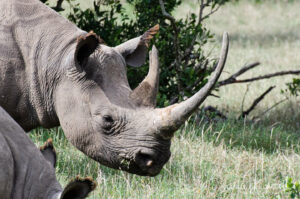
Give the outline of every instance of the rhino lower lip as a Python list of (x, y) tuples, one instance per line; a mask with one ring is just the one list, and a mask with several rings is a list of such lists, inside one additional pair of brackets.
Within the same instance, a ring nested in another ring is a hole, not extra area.
[(155, 176), (160, 173), (160, 172), (162, 168), (159, 168), (154, 166), (154, 167), (149, 168), (147, 171), (146, 170), (148, 176)]

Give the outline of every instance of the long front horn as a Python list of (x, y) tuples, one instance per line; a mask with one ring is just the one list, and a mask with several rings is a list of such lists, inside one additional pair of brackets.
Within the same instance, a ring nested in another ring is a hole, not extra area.
[(229, 43), (228, 34), (225, 32), (223, 35), (223, 39), (221, 53), (219, 61), (217, 66), (213, 75), (209, 80), (207, 84), (198, 92), (188, 99), (178, 104), (175, 104), (165, 108), (159, 110), (159, 115), (161, 115), (160, 121), (156, 121), (160, 134), (165, 138), (169, 138), (173, 136), (174, 131), (178, 129), (184, 122), (199, 106), (206, 98), (209, 94), (212, 89), (220, 76), (225, 64), (228, 52)]
[(138, 87), (134, 89), (134, 90), (130, 96), (137, 104), (137, 105), (141, 105), (145, 106), (154, 107), (156, 106), (156, 98), (158, 90), (159, 78), (159, 67), (158, 52), (155, 46), (153, 44), (152, 50), (149, 54), (149, 71), (145, 79), (140, 83)]

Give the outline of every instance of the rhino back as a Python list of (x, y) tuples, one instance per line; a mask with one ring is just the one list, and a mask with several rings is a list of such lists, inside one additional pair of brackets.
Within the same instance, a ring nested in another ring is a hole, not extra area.
[(62, 74), (62, 70), (61, 66), (65, 56), (76, 42), (77, 37), (84, 33), (73, 24), (37, 0), (15, 0), (4, 1), (0, 1), (0, 104), (26, 131), (40, 125), (50, 127), (58, 125), (58, 119), (53, 110), (52, 97), (55, 86)]
[(1, 199), (10, 198), (17, 199), (48, 198), (49, 195), (53, 195), (62, 190), (56, 179), (53, 167), (47, 162), (34, 144), (16, 122), (0, 107), (0, 167), (1, 165), (0, 174), (0, 191)]

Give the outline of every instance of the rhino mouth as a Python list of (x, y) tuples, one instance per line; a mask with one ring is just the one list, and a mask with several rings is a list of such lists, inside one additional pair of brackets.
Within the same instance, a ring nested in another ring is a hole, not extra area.
[(123, 157), (121, 163), (121, 169), (129, 172), (135, 174), (143, 176), (155, 176), (159, 174), (163, 167), (169, 159), (171, 155), (171, 151), (167, 151), (163, 153), (147, 149), (138, 149), (131, 158)]

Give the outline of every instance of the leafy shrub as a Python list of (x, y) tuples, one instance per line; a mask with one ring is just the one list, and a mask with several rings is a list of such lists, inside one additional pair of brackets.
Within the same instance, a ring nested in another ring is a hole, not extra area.
[[(161, 6), (158, 0), (127, 0), (127, 2), (134, 10), (131, 18), (126, 14), (124, 6), (117, 0), (93, 0), (93, 8), (83, 10), (72, 0), (68, 0), (71, 8), (66, 16), (80, 28), (87, 31), (93, 30), (96, 33), (110, 46), (115, 46), (130, 39), (142, 34), (151, 27), (160, 23), (160, 29), (159, 33), (153, 40), (159, 51), (160, 55), (160, 65), (161, 69), (160, 78), (160, 83), (158, 99), (158, 106), (163, 106), (170, 103), (174, 103), (186, 96), (188, 97), (192, 95), (202, 87), (207, 82), (207, 78), (213, 70), (215, 65), (216, 60), (206, 56), (202, 49), (205, 44), (213, 39), (213, 34), (203, 26), (202, 21), (206, 19), (217, 10), (219, 6), (230, 0), (202, 0), (202, 9), (208, 9), (207, 15), (201, 14), (202, 18), (194, 14), (189, 15), (184, 18), (176, 20), (172, 23), (163, 15)], [(134, 88), (141, 82), (148, 72), (148, 62), (140, 68), (128, 68), (128, 77), (131, 87)], [(165, 10), (167, 13), (171, 13), (182, 3), (181, 0), (169, 0), (164, 2)]]
[(286, 181), (286, 192), (288, 192), (291, 199), (297, 198), (298, 199), (300, 198), (300, 185), (298, 181), (297, 181), (294, 183), (292, 179), (292, 178), (289, 177)]
[(298, 96), (299, 96), (300, 92), (300, 79), (294, 78), (292, 82), (290, 83), (285, 84), (288, 86), (288, 91), (289, 91), (291, 95)]

